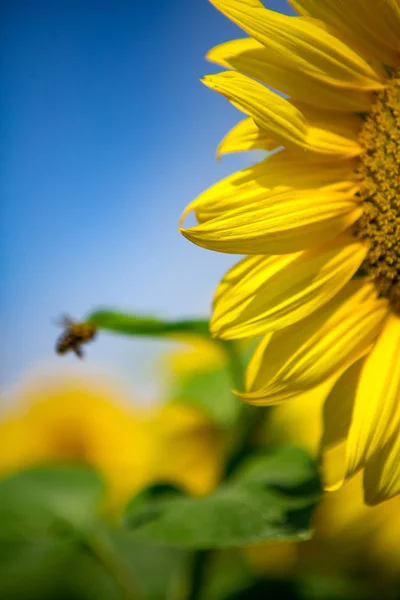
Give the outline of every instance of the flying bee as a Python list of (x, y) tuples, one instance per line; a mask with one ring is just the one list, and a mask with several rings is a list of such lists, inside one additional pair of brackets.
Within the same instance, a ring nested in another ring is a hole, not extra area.
[(55, 349), (58, 354), (64, 354), (72, 350), (81, 359), (84, 355), (81, 346), (93, 340), (97, 331), (96, 326), (89, 322), (75, 322), (68, 317), (63, 317), (60, 322), (64, 328), (64, 331), (57, 341)]

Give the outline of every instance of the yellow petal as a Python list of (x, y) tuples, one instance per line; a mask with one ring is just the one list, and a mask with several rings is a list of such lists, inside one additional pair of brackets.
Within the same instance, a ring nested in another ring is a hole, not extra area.
[(358, 205), (354, 196), (355, 188), (353, 182), (345, 182), (314, 190), (294, 190), (272, 193), (267, 198), (245, 205), (213, 219), (190, 228), (180, 230), (187, 239), (202, 247), (221, 252), (237, 254), (279, 254), (296, 252), (331, 239), (352, 225), (362, 215), (362, 208)]
[(365, 466), (363, 479), (365, 496), (365, 500), (368, 505), (375, 505), (400, 494), (400, 448), (399, 425), (399, 417), (396, 418), (397, 432), (393, 433), (388, 443), (380, 448), (372, 458)]
[(324, 448), (333, 446), (347, 439), (351, 423), (353, 411), (354, 401), (361, 371), (364, 364), (365, 358), (362, 358), (345, 371), (335, 384), (326, 400), (323, 411), (324, 429), (321, 445)]
[(350, 427), (355, 397), (360, 375), (365, 359), (362, 358), (349, 367), (338, 379), (327, 398), (323, 410), (323, 433), (321, 441), (321, 459), (324, 487), (332, 491), (339, 488), (344, 482), (346, 474), (346, 442)]
[(252, 404), (273, 404), (303, 392), (318, 385), (339, 371), (351, 365), (369, 350), (371, 344), (379, 334), (383, 322), (387, 314), (387, 301), (377, 300), (374, 285), (359, 280), (355, 280), (348, 283), (343, 290), (326, 305), (302, 321), (273, 334), (267, 342), (262, 341), (248, 367), (247, 393), (240, 395)]
[(293, 154), (284, 150), (272, 155), (262, 162), (233, 174), (222, 180), (209, 188), (189, 204), (181, 217), (180, 225), (191, 210), (195, 210), (198, 222), (204, 222), (224, 214), (227, 210), (231, 210), (265, 198), (269, 195), (271, 189), (276, 188), (280, 191), (293, 188), (309, 189), (348, 180), (354, 177), (354, 172), (357, 164), (355, 158), (343, 161), (332, 161), (315, 154)]
[(222, 94), (238, 108), (254, 118), (255, 122), (279, 141), (285, 143), (304, 144), (308, 129), (308, 123), (301, 113), (291, 105), (288, 101), (269, 90), (261, 84), (239, 73), (229, 71), (205, 76), (202, 80), (204, 84)]
[(252, 117), (257, 124), (281, 144), (288, 147), (299, 148), (318, 153), (343, 158), (348, 158), (359, 155), (361, 151), (359, 144), (353, 139), (340, 134), (335, 129), (336, 120), (326, 122), (326, 129), (313, 126), (302, 112), (291, 103), (262, 84), (239, 73), (230, 71), (205, 76), (202, 80), (204, 84), (218, 92), (228, 99), (231, 103), (245, 113)]
[(362, 90), (373, 90), (381, 87), (378, 75), (364, 59), (338, 39), (323, 29), (319, 28), (313, 21), (300, 18), (283, 15), (265, 8), (259, 0), (211, 0), (214, 6), (242, 28), (250, 35), (268, 48), (271, 57), (279, 61), (289, 69), (303, 72), (320, 80), (346, 89), (350, 87)]
[(399, 37), (400, 21), (400, 8), (397, 0), (386, 0), (382, 2), (377, 0), (323, 0), (291, 0), (290, 2), (295, 9), (302, 14), (306, 14), (320, 20), (337, 29), (341, 38), (369, 58), (378, 60), (384, 64), (395, 65), (399, 63), (400, 41)]
[[(357, 270), (365, 257), (367, 248), (352, 237), (339, 237), (324, 245), (307, 251), (288, 255), (252, 257), (246, 258), (233, 268), (222, 281), (215, 300), (210, 328), (213, 335), (225, 339), (234, 339), (255, 336), (286, 327), (304, 318), (328, 302), (351, 278)], [(244, 270), (244, 265), (248, 265), (248, 269)]]
[(325, 81), (320, 81), (313, 76), (301, 70), (291, 70), (277, 58), (272, 55), (269, 49), (253, 38), (244, 38), (227, 42), (215, 47), (208, 52), (206, 58), (211, 61), (224, 67), (231, 68), (244, 74), (259, 80), (293, 98), (319, 107), (336, 111), (348, 111), (361, 112), (369, 110), (372, 100), (372, 93), (355, 88), (350, 88), (345, 91), (329, 84)]
[(387, 320), (382, 333), (365, 363), (362, 371), (355, 399), (351, 427), (349, 432), (347, 448), (347, 473), (349, 477), (359, 468), (366, 463), (387, 444), (394, 433), (399, 437), (400, 420), (400, 319), (392, 314)]
[(277, 142), (265, 131), (256, 125), (254, 121), (251, 117), (247, 117), (234, 126), (226, 135), (220, 143), (217, 149), (217, 159), (223, 154), (253, 150), (263, 150), (270, 151), (278, 147)]
[[(311, 125), (310, 132), (310, 136), (314, 135), (319, 131), (326, 132), (328, 131), (341, 136), (347, 140), (355, 142), (358, 140), (363, 121), (360, 116), (354, 114), (335, 111), (318, 108), (308, 105), (303, 102), (293, 100), (291, 103), (299, 110)], [(318, 135), (322, 135), (320, 132)]]
[(324, 489), (331, 492), (338, 490), (343, 485), (345, 477), (346, 451), (346, 443), (342, 442), (335, 446), (327, 448), (324, 450), (321, 456), (321, 461), (322, 481)]
[(222, 215), (228, 211), (268, 197), (273, 188), (275, 192), (293, 188), (300, 189), (307, 189), (316, 188), (339, 182), (351, 180), (354, 176), (354, 172), (357, 164), (355, 158), (343, 161), (331, 161), (316, 155), (293, 153), (284, 150), (270, 156), (262, 162), (232, 174), (209, 188), (189, 204), (182, 215), (180, 222), (182, 224), (186, 216), (191, 210), (195, 210), (197, 219), (201, 223)]

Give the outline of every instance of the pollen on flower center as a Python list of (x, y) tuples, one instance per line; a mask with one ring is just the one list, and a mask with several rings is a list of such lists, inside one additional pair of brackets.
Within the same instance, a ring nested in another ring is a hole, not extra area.
[(361, 183), (360, 194), (363, 200), (363, 214), (355, 226), (355, 234), (369, 243), (369, 250), (362, 268), (366, 275), (373, 278), (381, 296), (388, 298), (394, 311), (400, 313), (400, 75), (398, 71), (385, 89), (377, 94), (377, 99), (365, 121), (360, 136), (360, 142), (364, 150), (357, 173), (360, 177)]

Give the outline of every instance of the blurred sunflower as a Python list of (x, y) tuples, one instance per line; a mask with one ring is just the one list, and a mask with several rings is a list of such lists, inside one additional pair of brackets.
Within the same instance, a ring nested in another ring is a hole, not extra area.
[(150, 484), (157, 482), (168, 482), (183, 488), (188, 494), (199, 495), (209, 493), (218, 482), (221, 461), (219, 438), (209, 421), (198, 409), (175, 402), (151, 409), (140, 408), (121, 403), (122, 395), (109, 385), (78, 377), (70, 377), (65, 379), (49, 380), (27, 385), (19, 400), (0, 421), (0, 436), (2, 448), (0, 455), (0, 477), (22, 469), (39, 464), (79, 463), (91, 467), (103, 477), (107, 487), (105, 509), (113, 514), (118, 513), (132, 496)]
[[(246, 389), (241, 395), (250, 403), (268, 405), (292, 398), (329, 380), (338, 379), (326, 405), (323, 452), (340, 454), (342, 461), (335, 460), (336, 472), (329, 474), (327, 485), (333, 489), (362, 469), (366, 502), (374, 504), (400, 493), (400, 211), (399, 188), (400, 139), (400, 5), (399, 0), (291, 0), (300, 17), (289, 17), (266, 9), (259, 0), (211, 0), (218, 9), (252, 36), (224, 43), (209, 52), (208, 59), (232, 70), (207, 76), (203, 82), (249, 116), (229, 133), (219, 146), (219, 153), (257, 149), (276, 150), (262, 162), (228, 177), (205, 192), (188, 206), (183, 216), (194, 209), (199, 224), (181, 231), (189, 240), (208, 249), (247, 256), (226, 274), (216, 292), (211, 327), (213, 335), (227, 340), (264, 335), (248, 367)], [(289, 100), (265, 87), (264, 83), (284, 93)]]

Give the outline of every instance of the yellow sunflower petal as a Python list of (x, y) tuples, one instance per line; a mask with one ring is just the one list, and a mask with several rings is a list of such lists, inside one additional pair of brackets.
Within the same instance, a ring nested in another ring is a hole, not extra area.
[(355, 222), (362, 215), (362, 209), (355, 200), (354, 194), (357, 187), (350, 181), (314, 190), (295, 190), (273, 193), (268, 197), (233, 210), (206, 222), (187, 229), (181, 229), (182, 234), (192, 242), (202, 247), (226, 253), (241, 254), (274, 254), (291, 253), (308, 248), (315, 244), (320, 244), (336, 236)]
[(322, 454), (321, 459), (322, 482), (325, 490), (330, 492), (338, 490), (343, 484), (345, 479), (346, 447), (346, 443), (344, 442), (332, 447), (326, 448)]
[(361, 358), (352, 365), (339, 377), (328, 396), (325, 402), (323, 410), (323, 432), (320, 453), (324, 487), (331, 491), (339, 488), (344, 483), (346, 472), (346, 442), (348, 434), (350, 428), (355, 396), (360, 374), (365, 358)]
[[(235, 339), (261, 335), (267, 332), (286, 327), (304, 318), (329, 301), (351, 278), (357, 270), (365, 257), (367, 248), (353, 238), (344, 236), (335, 239), (329, 243), (304, 252), (289, 255), (252, 257), (246, 258), (227, 274), (228, 284), (224, 277), (221, 283), (223, 291), (217, 293), (210, 327), (212, 334), (223, 339)], [(244, 270), (244, 265), (249, 265), (248, 269)]]
[(283, 15), (265, 8), (259, 0), (211, 0), (212, 4), (254, 38), (267, 47), (271, 56), (278, 60), (289, 69), (302, 72), (322, 81), (345, 89), (350, 87), (362, 90), (372, 90), (381, 88), (379, 76), (365, 60), (345, 44), (310, 20)]
[(208, 75), (202, 79), (203, 83), (226, 97), (232, 104), (253, 118), (256, 123), (281, 144), (289, 147), (305, 149), (314, 152), (340, 158), (348, 158), (359, 155), (361, 151), (361, 147), (353, 137), (349, 138), (335, 131), (335, 121), (326, 120), (325, 124), (326, 128), (316, 127), (309, 123), (304, 114), (290, 102), (272, 91), (262, 84), (239, 73), (232, 71), (227, 71), (216, 74)]
[(280, 191), (293, 188), (309, 189), (352, 179), (356, 166), (355, 158), (343, 161), (331, 161), (318, 155), (294, 153), (294, 155), (284, 150), (272, 155), (263, 161), (229, 176), (209, 188), (188, 205), (181, 218), (180, 225), (191, 210), (195, 210), (198, 222), (204, 222), (219, 216), (225, 212), (265, 198), (269, 195), (271, 189), (278, 187)]
[(368, 110), (372, 101), (372, 93), (355, 88), (348, 89), (345, 93), (335, 87), (316, 79), (303, 71), (291, 70), (272, 56), (270, 50), (253, 38), (243, 38), (226, 42), (211, 49), (205, 57), (209, 60), (224, 67), (231, 68), (256, 79), (296, 99), (315, 106), (336, 111), (347, 111), (362, 112)]
[(250, 116), (241, 121), (228, 132), (220, 143), (217, 149), (217, 158), (224, 154), (238, 152), (253, 150), (263, 150), (270, 151), (278, 147), (278, 143), (265, 131), (256, 125), (254, 121)]
[(373, 455), (386, 445), (394, 431), (399, 435), (400, 401), (400, 319), (392, 314), (388, 319), (382, 332), (374, 348), (365, 362), (360, 378), (355, 399), (351, 427), (349, 433), (347, 447), (347, 473), (349, 477), (369, 460)]
[[(383, 501), (387, 500), (400, 493), (400, 444), (399, 427), (396, 432), (392, 434), (391, 439), (383, 446), (379, 450), (365, 466), (363, 479), (366, 504), (375, 505)], [(399, 426), (399, 420), (397, 416), (396, 423)]]
[(323, 412), (324, 430), (321, 442), (321, 446), (325, 448), (333, 446), (347, 439), (348, 434), (351, 424), (354, 401), (361, 371), (364, 364), (365, 358), (362, 358), (344, 372), (335, 384), (326, 400)]
[(391, 65), (399, 64), (400, 40), (399, 36), (400, 22), (400, 7), (397, 0), (374, 1), (356, 0), (307, 0), (289, 0), (293, 7), (301, 14), (306, 14), (334, 27), (340, 32), (340, 36), (357, 49), (361, 50), (365, 56), (378, 60), (384, 64)]
[(301, 322), (274, 333), (270, 339), (261, 343), (248, 367), (247, 393), (239, 394), (252, 404), (273, 404), (303, 392), (314, 387), (353, 363), (369, 350), (371, 344), (378, 336), (388, 310), (386, 300), (377, 300), (374, 285), (356, 280), (348, 283), (343, 290), (327, 304)]
[(360, 116), (353, 114), (313, 107), (303, 102), (293, 100), (291, 103), (299, 110), (311, 125), (310, 134), (312, 135), (314, 131), (322, 130), (324, 132), (328, 131), (341, 136), (350, 141), (354, 141), (358, 140), (363, 121)]

